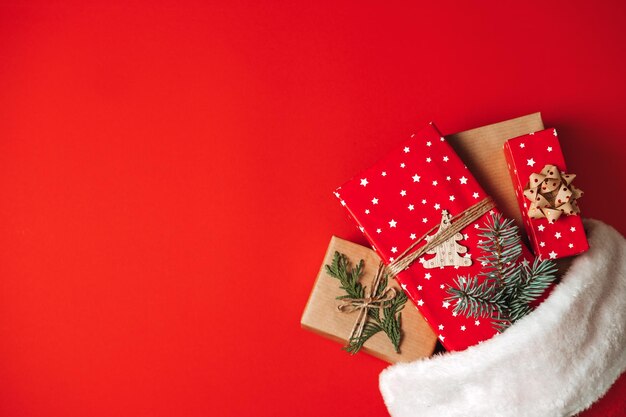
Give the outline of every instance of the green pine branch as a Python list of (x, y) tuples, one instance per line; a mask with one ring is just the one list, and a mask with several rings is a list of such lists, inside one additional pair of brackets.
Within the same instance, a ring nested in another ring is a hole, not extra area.
[(447, 299), (455, 304), (455, 312), (470, 317), (491, 317), (495, 329), (501, 332), (531, 312), (533, 304), (555, 280), (557, 269), (554, 262), (537, 258), (531, 266), (527, 261), (517, 262), (522, 253), (522, 248), (517, 226), (509, 219), (503, 219), (500, 214), (495, 214), (488, 219), (480, 234), (483, 239), (479, 247), (484, 255), (477, 260), (483, 264), (482, 271), (475, 277), (457, 277), (453, 286), (449, 286), (447, 292), (451, 296)]
[[(408, 299), (404, 292), (398, 291), (393, 299), (388, 302), (382, 310), (382, 318), (378, 308), (367, 308), (367, 322), (362, 333), (359, 338), (349, 340), (344, 349), (352, 354), (357, 353), (369, 338), (382, 331), (387, 335), (393, 345), (396, 352), (400, 353), (400, 345), (402, 340), (401, 311)], [(326, 266), (326, 271), (330, 276), (339, 280), (341, 289), (347, 293), (336, 299), (353, 298), (365, 298), (365, 287), (359, 282), (364, 268), (364, 263), (362, 259), (356, 266), (351, 267), (350, 262), (346, 255), (336, 251), (331, 264)], [(380, 281), (374, 297), (381, 296), (387, 288), (388, 279), (385, 275)]]

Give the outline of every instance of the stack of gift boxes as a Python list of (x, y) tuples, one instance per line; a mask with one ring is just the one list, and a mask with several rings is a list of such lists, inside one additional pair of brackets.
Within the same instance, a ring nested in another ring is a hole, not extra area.
[[(348, 345), (353, 341), (355, 333), (369, 335), (361, 349), (392, 363), (431, 356), (438, 340), (447, 351), (460, 351), (492, 337), (498, 332), (490, 317), (471, 317), (458, 313), (450, 299), (449, 289), (461, 280), (480, 275), (483, 265), (480, 261), (481, 228), (502, 211), (524, 228), (531, 251), (523, 244), (519, 261), (532, 263), (534, 258), (557, 259), (582, 253), (588, 248), (577, 202), (583, 193), (573, 185), (575, 176), (567, 171), (555, 129), (544, 129), (539, 113), (444, 137), (433, 123), (422, 128), (376, 163), (336, 189), (334, 194), (370, 245), (371, 249), (334, 237), (331, 241), (301, 321), (304, 327)], [(395, 346), (387, 340), (393, 335), (393, 316), (401, 326), (400, 346)], [(349, 269), (342, 271), (349, 281), (339, 279), (337, 260), (339, 255), (349, 262)], [(384, 288), (379, 288), (376, 274), (388, 274)], [(347, 295), (345, 286), (357, 283), (358, 294)], [(394, 304), (402, 291), (410, 300), (404, 305)], [(362, 270), (355, 270), (362, 259)]]

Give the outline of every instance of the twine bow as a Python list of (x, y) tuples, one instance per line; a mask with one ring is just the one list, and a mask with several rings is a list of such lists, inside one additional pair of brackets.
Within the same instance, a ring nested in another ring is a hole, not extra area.
[(580, 213), (576, 200), (582, 196), (583, 192), (575, 187), (572, 183), (576, 176), (575, 174), (567, 174), (561, 171), (554, 165), (547, 164), (539, 173), (532, 173), (529, 178), (529, 183), (527, 187), (524, 191), (524, 196), (532, 202), (528, 210), (528, 214), (531, 219), (547, 218), (550, 223), (556, 222), (563, 213), (570, 215), (576, 215)]
[(396, 296), (396, 292), (394, 288), (389, 287), (384, 290), (381, 294), (377, 295), (379, 285), (385, 271), (384, 264), (380, 262), (375, 278), (370, 288), (366, 289), (367, 297), (361, 298), (343, 298), (341, 304), (336, 307), (340, 312), (349, 313), (356, 311), (360, 312), (349, 336), (349, 341), (358, 340), (362, 335), (367, 319), (367, 313), (369, 309), (374, 308), (380, 309), (386, 307), (389, 302)]

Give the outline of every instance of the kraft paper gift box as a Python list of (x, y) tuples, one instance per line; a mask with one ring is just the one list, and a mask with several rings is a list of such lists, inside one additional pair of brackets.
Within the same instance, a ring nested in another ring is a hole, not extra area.
[[(364, 260), (364, 269), (360, 282), (366, 286), (370, 286), (376, 273), (380, 260), (377, 254), (371, 249), (336, 237), (332, 237), (318, 275), (301, 319), (302, 327), (329, 338), (345, 345), (355, 323), (358, 312), (347, 313), (339, 311), (337, 307), (342, 302), (336, 298), (345, 295), (345, 291), (341, 290), (339, 281), (328, 274), (325, 266), (332, 263), (335, 252), (345, 254), (353, 265), (357, 264), (360, 260)], [(414, 305), (409, 300), (401, 311), (401, 319), (402, 335), (399, 354), (396, 351), (384, 332), (379, 332), (366, 341), (361, 350), (390, 363), (407, 362), (430, 356), (433, 352), (436, 344), (437, 338)], [(397, 282), (390, 280), (389, 285), (397, 291), (401, 291)]]

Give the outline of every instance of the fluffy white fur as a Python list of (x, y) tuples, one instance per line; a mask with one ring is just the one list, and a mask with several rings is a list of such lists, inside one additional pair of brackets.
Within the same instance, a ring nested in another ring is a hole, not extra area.
[(392, 417), (515, 416), (569, 416), (587, 408), (604, 394), (626, 367), (626, 241), (616, 230), (598, 221), (589, 220), (585, 222), (591, 250), (577, 258), (554, 291), (536, 310), (503, 333), (485, 342), (461, 352), (441, 354), (429, 359), (391, 366), (380, 374), (380, 389)]

